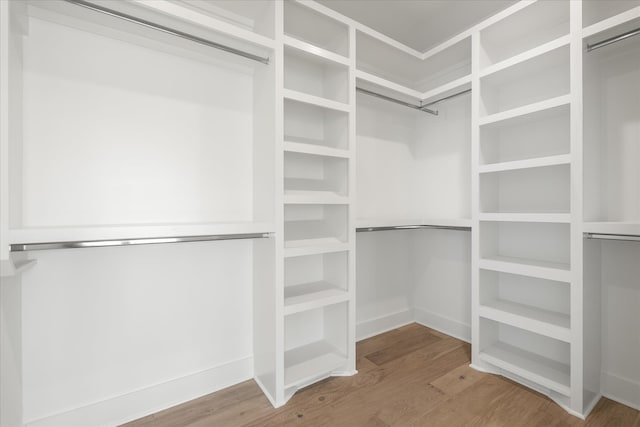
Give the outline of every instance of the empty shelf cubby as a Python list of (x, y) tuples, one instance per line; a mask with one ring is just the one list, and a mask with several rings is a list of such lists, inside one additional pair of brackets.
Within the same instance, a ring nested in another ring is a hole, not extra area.
[(309, 203), (329, 203), (344, 202), (348, 192), (348, 160), (334, 157), (286, 152), (284, 164), (284, 179), (285, 201), (305, 201)]
[(290, 248), (294, 248), (304, 246), (312, 246), (327, 245), (345, 243), (347, 240), (348, 232), (347, 228), (348, 220), (348, 207), (341, 205), (286, 205), (284, 214), (285, 218), (284, 229), (285, 247)]
[(285, 100), (284, 105), (284, 137), (286, 142), (300, 143), (340, 149), (344, 150), (348, 149), (348, 139), (349, 131), (348, 114), (344, 112), (328, 109), (291, 100)]

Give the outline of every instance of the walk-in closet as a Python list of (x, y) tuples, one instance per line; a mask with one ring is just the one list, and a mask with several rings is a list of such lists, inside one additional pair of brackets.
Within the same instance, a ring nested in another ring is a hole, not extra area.
[[(590, 425), (640, 425), (640, 0), (0, 0), (0, 426), (232, 425), (422, 425), (514, 425), (505, 414), (519, 414), (522, 425), (572, 422)], [(540, 398), (537, 410), (516, 405)]]

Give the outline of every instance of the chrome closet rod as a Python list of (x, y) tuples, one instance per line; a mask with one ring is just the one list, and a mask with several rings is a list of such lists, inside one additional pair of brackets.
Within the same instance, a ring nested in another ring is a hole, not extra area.
[(11, 244), (10, 248), (12, 252), (19, 252), (43, 250), (63, 249), (127, 246), (154, 244), (178, 243), (197, 242), (227, 240), (249, 239), (266, 238), (270, 237), (270, 233), (240, 233), (238, 234), (224, 234), (176, 237), (148, 238), (125, 239), (103, 240), (84, 241), (62, 242), (29, 243), (19, 244)]
[(627, 241), (640, 242), (640, 235), (616, 234), (599, 233), (595, 233), (585, 232), (582, 237), (589, 239), (608, 240)]
[(456, 231), (471, 231), (471, 227), (455, 226), (450, 226), (428, 225), (414, 225), (392, 226), (366, 227), (356, 228), (356, 232), (370, 232), (381, 231), (404, 230), (429, 229), (455, 230)]
[(422, 106), (403, 101), (384, 95), (365, 89), (356, 86), (356, 91), (364, 94), (385, 100), (401, 105), (417, 110), (432, 114), (433, 115), (438, 115), (437, 111), (424, 108)]
[(637, 28), (613, 37), (609, 38), (593, 44), (587, 44), (586, 50), (589, 52), (594, 50), (623, 40), (635, 36), (640, 35), (640, 28)]
[(66, 2), (127, 21), (171, 35), (175, 36), (203, 45), (237, 55), (265, 64), (269, 64), (269, 58), (260, 56), (202, 38), (177, 30), (139, 18), (98, 5), (81, 0), (65, 0)]

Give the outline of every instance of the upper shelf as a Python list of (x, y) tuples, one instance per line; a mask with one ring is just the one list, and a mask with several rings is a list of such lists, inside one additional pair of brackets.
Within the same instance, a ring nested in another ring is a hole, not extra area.
[(315, 11), (306, 6), (302, 3), (294, 1), (284, 1), (284, 31), (285, 35), (297, 40), (337, 55), (343, 57), (349, 57), (349, 34), (347, 25)]
[(105, 33), (117, 37), (120, 31), (140, 38), (140, 42), (148, 44), (151, 40), (160, 42), (165, 46), (175, 46), (211, 55), (212, 49), (192, 40), (200, 39), (267, 59), (275, 47), (274, 34), (274, 24), (270, 19), (274, 5), (265, 0), (260, 0), (253, 2), (200, 2), (189, 0), (179, 3), (162, 0), (151, 2), (106, 2), (105, 4), (94, 2), (98, 8), (106, 8), (116, 13), (158, 25), (176, 32), (189, 35), (192, 39), (171, 34), (167, 31), (153, 29), (148, 25), (140, 25), (129, 19), (119, 19), (113, 15), (99, 12), (83, 6), (60, 0), (53, 0), (44, 2), (30, 1), (28, 13), (32, 16), (100, 33)]
[(467, 228), (471, 228), (472, 223), (471, 219), (464, 218), (436, 219), (406, 219), (384, 218), (377, 218), (373, 219), (356, 219), (356, 228), (360, 229), (387, 227), (409, 227), (419, 225), (424, 225), (438, 227)]
[(481, 70), (504, 61), (556, 39), (569, 33), (569, 1), (537, 1), (515, 11), (501, 20), (481, 31), (480, 36), (481, 43), (480, 56), (480, 66)]
[(471, 74), (471, 41), (468, 37), (448, 48), (429, 55), (417, 56), (398, 49), (381, 40), (361, 32), (357, 32), (357, 68), (360, 73), (358, 77), (374, 76), (376, 78), (368, 78), (372, 82), (406, 94), (410, 96), (420, 94), (415, 98), (424, 98), (424, 93), (435, 89)]
[(583, 36), (588, 37), (600, 33), (609, 29), (626, 23), (635, 19), (640, 18), (640, 1), (636, 0), (609, 0), (607, 1), (583, 1)]
[(624, 235), (629, 235), (640, 236), (640, 221), (623, 221), (619, 222), (583, 222), (583, 232), (590, 233), (601, 234)]

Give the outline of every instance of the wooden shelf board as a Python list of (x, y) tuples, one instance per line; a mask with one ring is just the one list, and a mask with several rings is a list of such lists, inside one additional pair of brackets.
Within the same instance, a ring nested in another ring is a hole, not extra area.
[(571, 214), (567, 213), (479, 213), (479, 221), (510, 222), (525, 222), (548, 223), (571, 223)]
[(318, 107), (332, 110), (346, 113), (350, 112), (351, 108), (349, 104), (335, 101), (321, 97), (289, 89), (283, 89), (283, 97), (287, 100), (304, 103)]
[(35, 227), (9, 230), (9, 244), (90, 241), (147, 238), (180, 237), (213, 235), (222, 234), (267, 233), (276, 232), (274, 223), (249, 222), (213, 223), (157, 224), (105, 225), (73, 227)]
[(300, 256), (321, 254), (348, 251), (350, 248), (350, 244), (340, 242), (336, 239), (319, 239), (309, 239), (305, 240), (301, 240), (288, 242), (293, 244), (293, 246), (286, 246), (284, 250), (284, 257), (293, 257)]
[(287, 152), (307, 154), (329, 157), (344, 158), (350, 158), (351, 156), (350, 152), (346, 150), (340, 149), (309, 143), (290, 141), (284, 140), (284, 151)]
[(571, 338), (570, 327), (570, 317), (565, 314), (541, 309), (505, 300), (495, 300), (482, 304), (479, 308), (479, 316), (499, 322), (507, 324), (542, 335), (566, 342), (570, 342)]
[(542, 157), (520, 160), (480, 165), (478, 171), (480, 173), (492, 173), (505, 171), (518, 170), (533, 168), (553, 166), (564, 165), (569, 165), (571, 162), (571, 154), (561, 154), (563, 155), (558, 155)]
[(343, 56), (319, 47), (307, 42), (285, 34), (283, 40), (285, 47), (301, 52), (308, 58), (311, 57), (318, 61), (336, 65), (349, 66), (350, 62), (349, 58)]
[(538, 102), (482, 117), (479, 120), (479, 126), (497, 126), (507, 124), (511, 125), (515, 123), (526, 122), (530, 120), (535, 120), (550, 115), (557, 114), (568, 109), (571, 101), (571, 95), (564, 95), (557, 97)]
[(571, 282), (571, 272), (568, 264), (533, 260), (513, 257), (497, 256), (480, 258), (478, 268), (489, 270), (545, 279), (563, 282)]
[(333, 346), (325, 341), (319, 341), (304, 346), (286, 351), (284, 356), (285, 362), (285, 388), (296, 387), (303, 387), (318, 379), (329, 376), (331, 372), (343, 366), (346, 362), (346, 357), (342, 354)]
[(290, 190), (286, 190), (284, 196), (284, 203), (287, 204), (349, 204), (349, 196), (342, 196), (330, 191), (310, 191)]
[(640, 220), (638, 221), (620, 221), (584, 222), (583, 225), (583, 232), (606, 234), (633, 235), (640, 235)]
[(286, 286), (284, 290), (284, 297), (285, 301), (284, 314), (287, 315), (318, 308), (346, 301), (350, 298), (347, 291), (337, 286), (325, 281), (319, 281), (289, 286)]
[[(640, 6), (637, 6), (631, 9), (583, 28), (583, 38), (595, 36), (620, 26), (631, 23), (635, 20), (640, 20)], [(609, 35), (605, 35), (604, 39)]]
[(501, 342), (498, 342), (493, 345), (483, 350), (479, 353), (479, 357), (486, 362), (554, 391), (566, 396), (570, 396), (570, 371), (569, 366)]
[(369, 89), (373, 86), (384, 90), (384, 95), (392, 96), (395, 94), (410, 98), (411, 102), (416, 102), (423, 98), (423, 93), (402, 85), (374, 75), (361, 70), (356, 70), (356, 78), (362, 83), (364, 83), (368, 86), (364, 89)]
[(568, 46), (570, 42), (570, 35), (565, 35), (563, 36), (539, 46), (489, 66), (480, 71), (480, 76), (481, 78), (493, 75), (528, 61), (534, 60), (538, 60), (546, 54), (564, 46)]

